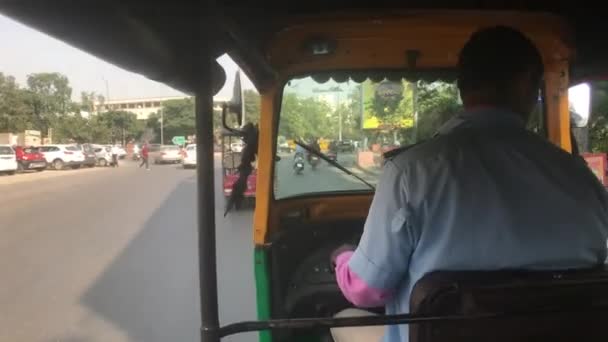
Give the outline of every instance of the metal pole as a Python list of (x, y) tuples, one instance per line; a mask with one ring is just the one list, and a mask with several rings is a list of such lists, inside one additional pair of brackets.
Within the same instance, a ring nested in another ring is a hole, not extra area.
[[(194, 44), (197, 65), (195, 69), (198, 81), (195, 91), (195, 114), (196, 118), (197, 152), (199, 160), (197, 172), (198, 240), (199, 272), (201, 319), (201, 342), (219, 342), (218, 294), (217, 287), (216, 252), (214, 174), (213, 123), (212, 63), (214, 62), (208, 52), (206, 44)], [(199, 32), (195, 32), (195, 37), (200, 41), (205, 41), (211, 33), (213, 26), (210, 22), (213, 17), (211, 3), (204, 1), (201, 12)]]
[(337, 92), (336, 99), (337, 104), (336, 105), (336, 110), (338, 110), (338, 111), (339, 131), (338, 133), (339, 135), (338, 141), (342, 141), (342, 113), (340, 109), (340, 94), (341, 90)]
[(412, 102), (414, 118), (414, 143), (417, 142), (418, 136), (418, 86), (417, 81), (413, 81), (412, 86)]
[(106, 81), (105, 77), (102, 77), (103, 80), (105, 84), (106, 92), (106, 100), (110, 100), (109, 89), (109, 84), (107, 80)]
[(161, 101), (160, 116), (161, 114), (160, 123), (161, 142), (160, 142), (162, 146), (164, 143), (164, 115), (163, 110), (162, 103)]

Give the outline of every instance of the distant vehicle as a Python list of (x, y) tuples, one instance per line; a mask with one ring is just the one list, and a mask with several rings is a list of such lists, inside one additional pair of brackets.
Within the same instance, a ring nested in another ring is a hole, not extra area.
[(77, 145), (81, 150), (84, 155), (85, 159), (84, 160), (83, 165), (88, 167), (92, 167), (96, 166), (97, 162), (97, 158), (94, 149), (91, 144), (80, 144), (82, 145)]
[(107, 145), (105, 146), (110, 148), (115, 147), (118, 149), (118, 155), (117, 153), (118, 159), (124, 159), (127, 155), (127, 153), (125, 149), (120, 145)]
[(5, 173), (11, 175), (15, 173), (18, 168), (17, 160), (16, 157), (15, 152), (10, 145), (0, 145), (0, 173)]
[(291, 153), (292, 150), (288, 142), (285, 138), (286, 137), (279, 136), (278, 139), (278, 144), (277, 144), (279, 152), (287, 153)]
[(16, 157), (18, 164), (18, 170), (31, 170), (42, 171), (46, 169), (47, 165), (44, 155), (40, 152), (38, 147), (25, 147), (19, 146), (15, 148)]
[(81, 149), (75, 145), (67, 145), (60, 144), (56, 145), (46, 145), (39, 147), (40, 151), (44, 156), (47, 163), (51, 165), (56, 170), (61, 170), (67, 166), (73, 169), (77, 169), (81, 167), (84, 162), (85, 157)]
[(183, 162), (183, 167), (186, 168), (195, 168), (197, 164), (196, 144), (190, 144), (185, 148)]
[(337, 143), (337, 151), (340, 152), (354, 152), (355, 148), (355, 145), (353, 141), (351, 140), (342, 140)]
[(237, 142), (232, 142), (230, 145), (230, 149), (232, 152), (241, 153), (244, 148), (244, 143), (241, 141), (235, 141)]
[(182, 158), (180, 147), (175, 145), (162, 145), (159, 150), (154, 152), (150, 152), (150, 155), (153, 160), (155, 164), (172, 163), (177, 163), (181, 162)]
[(98, 166), (104, 167), (112, 164), (111, 148), (104, 145), (92, 145), (93, 151), (94, 151)]

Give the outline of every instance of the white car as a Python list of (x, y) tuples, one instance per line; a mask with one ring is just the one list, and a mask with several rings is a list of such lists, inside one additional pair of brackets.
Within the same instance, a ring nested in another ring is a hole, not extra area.
[(55, 145), (46, 145), (40, 146), (39, 150), (44, 155), (46, 162), (56, 170), (60, 170), (67, 166), (73, 169), (77, 169), (81, 167), (85, 160), (84, 154), (78, 146), (74, 145), (68, 145), (59, 144)]
[(11, 175), (15, 173), (18, 167), (16, 156), (14, 149), (9, 145), (0, 145), (0, 173), (5, 173)]
[(114, 148), (116, 149), (118, 153), (117, 154), (118, 159), (123, 159), (126, 157), (127, 153), (125, 149), (120, 145), (113, 145), (115, 146), (109, 145), (107, 145), (105, 146), (111, 149)]
[(149, 158), (151, 157), (155, 164), (172, 163), (180, 163), (182, 160), (182, 156), (180, 147), (175, 145), (162, 145), (158, 151), (154, 152), (150, 152)]
[(233, 152), (237, 153), (241, 153), (244, 148), (244, 143), (240, 141), (236, 142), (234, 142), (230, 144), (230, 150)]
[(184, 153), (183, 166), (185, 168), (195, 168), (197, 164), (196, 144), (188, 144), (186, 148)]
[(97, 161), (97, 165), (104, 167), (112, 164), (113, 160), (112, 161), (111, 148), (104, 145), (92, 145), (93, 148), (96, 156)]

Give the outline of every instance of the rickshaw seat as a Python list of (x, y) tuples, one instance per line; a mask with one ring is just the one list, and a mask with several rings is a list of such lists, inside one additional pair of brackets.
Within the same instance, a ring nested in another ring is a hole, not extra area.
[[(470, 271), (459, 272), (447, 271), (429, 273), (417, 282), (412, 292), (410, 303), (410, 312), (414, 314), (433, 315), (467, 315), (501, 313), (500, 317), (478, 319), (438, 321), (409, 325), (409, 342), (512, 341), (608, 341), (608, 271), (602, 268), (593, 270), (559, 271)], [(524, 311), (536, 313), (515, 315)]]

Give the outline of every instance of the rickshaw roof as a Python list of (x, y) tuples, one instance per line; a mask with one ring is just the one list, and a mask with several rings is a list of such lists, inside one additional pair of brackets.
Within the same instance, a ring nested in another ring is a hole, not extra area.
[[(577, 49), (577, 57), (571, 76), (576, 79), (603, 74), (608, 51), (603, 34), (604, 11), (572, 1), (526, 1), (420, 0), (398, 1), (391, 0), (361, 1), (248, 1), (244, 0), (216, 1), (212, 9), (206, 11), (199, 8), (204, 1), (191, 1), (93, 0), (87, 1), (65, 0), (3, 0), (0, 4), (0, 12), (19, 21), (119, 66), (188, 93), (193, 93), (197, 81), (194, 67), (198, 62), (190, 51), (197, 45), (206, 49), (211, 56), (218, 57), (227, 53), (239, 64), (258, 88), (262, 88), (274, 79), (276, 72), (266, 60), (264, 50), (272, 36), (304, 17), (321, 17), (343, 12), (359, 12), (371, 16), (396, 10), (441, 9), (517, 11), (553, 13), (564, 17), (573, 28)], [(202, 20), (212, 20), (216, 29), (202, 41), (196, 33)], [(214, 89), (218, 92), (226, 78), (220, 66), (215, 64)]]

